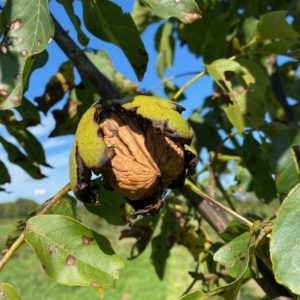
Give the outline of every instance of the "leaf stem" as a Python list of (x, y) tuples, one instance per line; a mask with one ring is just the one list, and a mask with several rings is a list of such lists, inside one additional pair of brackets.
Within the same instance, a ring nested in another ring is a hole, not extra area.
[[(52, 207), (60, 202), (62, 198), (70, 189), (70, 183), (68, 183), (54, 196), (49, 200), (45, 202), (41, 209), (35, 214), (38, 215), (42, 215), (48, 213)], [(25, 232), (24, 229), (17, 239), (8, 250), (1, 259), (0, 262), (0, 271), (1, 271), (9, 260), (13, 255), (19, 248), (23, 243), (25, 238)]]
[(185, 90), (195, 82), (206, 74), (206, 70), (204, 70), (202, 71), (195, 76), (180, 88), (173, 97), (172, 100), (176, 101)]
[(226, 212), (239, 221), (243, 224), (250, 228), (252, 227), (253, 223), (249, 220), (231, 209), (223, 205), (208, 195), (203, 191), (196, 185), (188, 179), (186, 179), (185, 184), (185, 185), (200, 197), (205, 200), (213, 204), (219, 208), (220, 209)]

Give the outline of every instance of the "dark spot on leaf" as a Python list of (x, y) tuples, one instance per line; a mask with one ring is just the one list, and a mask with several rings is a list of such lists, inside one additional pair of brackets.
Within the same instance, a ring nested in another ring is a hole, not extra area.
[(94, 239), (87, 236), (83, 235), (85, 236), (82, 236), (82, 244), (85, 246), (89, 245), (93, 240)]
[(22, 49), (20, 53), (22, 57), (23, 57), (27, 56), (28, 52), (26, 49), (23, 49), (23, 51)]
[(24, 38), (22, 37), (17, 37), (16, 40), (17, 43), (20, 44), (24, 42)]
[(5, 290), (0, 290), (0, 298), (5, 298), (6, 299), (7, 298), (7, 294)]
[(14, 105), (16, 105), (16, 106), (20, 104), (21, 104), (21, 97), (17, 95), (15, 96), (14, 96), (12, 100)]
[(69, 255), (66, 260), (65, 265), (67, 266), (71, 266), (75, 264), (76, 262), (76, 257), (72, 255)]
[(4, 98), (7, 98), (8, 94), (8, 93), (5, 89), (3, 85), (0, 85), (0, 96)]
[(23, 25), (22, 21), (19, 19), (17, 19), (11, 23), (10, 28), (12, 30), (16, 30), (20, 29)]
[(90, 283), (90, 286), (98, 288), (102, 287), (101, 286), (101, 285), (95, 281), (94, 281)]
[(59, 251), (58, 250), (53, 244), (49, 244), (48, 247), (48, 251), (49, 249), (50, 254), (55, 254)]
[(43, 271), (44, 270), (48, 269), (47, 268), (46, 266), (42, 264)]
[(189, 24), (190, 24), (199, 19), (202, 17), (198, 10), (195, 9), (190, 12), (184, 15), (181, 19), (184, 23)]
[(6, 46), (2, 45), (0, 48), (0, 50), (2, 54), (6, 54), (8, 52), (8, 48)]

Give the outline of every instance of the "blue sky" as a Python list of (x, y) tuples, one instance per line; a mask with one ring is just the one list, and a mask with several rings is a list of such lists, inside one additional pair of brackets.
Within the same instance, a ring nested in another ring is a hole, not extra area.
[[(13, 201), (20, 197), (26, 197), (37, 201), (42, 202), (54, 195), (57, 191), (69, 181), (68, 176), (68, 165), (69, 155), (73, 139), (72, 135), (65, 136), (54, 138), (48, 138), (49, 134), (55, 126), (51, 112), (46, 117), (41, 114), (42, 118), (42, 124), (35, 127), (31, 127), (30, 131), (39, 139), (45, 148), (47, 161), (53, 168), (43, 168), (43, 173), (48, 177), (42, 180), (34, 180), (19, 167), (11, 164), (7, 160), (7, 155), (0, 144), (0, 158), (5, 162), (9, 169), (12, 180), (11, 184), (6, 185), (6, 188), (9, 193), (0, 193), (0, 202), (7, 201)], [(36, 71), (31, 77), (29, 88), (26, 95), (29, 99), (33, 99), (43, 93), (46, 84), (50, 78), (58, 69), (61, 64), (67, 59), (53, 40), (49, 45), (49, 59), (46, 66), (42, 69)], [(148, 68), (143, 81), (138, 83), (140, 87), (149, 90), (158, 85), (161, 81), (156, 72), (156, 60), (157, 54), (154, 48), (154, 37), (158, 24), (149, 27), (142, 37), (146, 48), (149, 54), (149, 61)], [(90, 43), (87, 47), (92, 47), (98, 49), (104, 49), (110, 56), (116, 69), (120, 71), (132, 81), (137, 82), (135, 75), (122, 51), (116, 47), (93, 37), (85, 30), (90, 39)], [(187, 72), (201, 71), (203, 68), (201, 60), (190, 54), (186, 48), (176, 45), (176, 50), (174, 59), (175, 65), (166, 72), (166, 77)], [(210, 94), (212, 90), (212, 82), (206, 75), (189, 88), (186, 92), (187, 99), (182, 103), (187, 109), (184, 115), (188, 116), (191, 111), (200, 106), (204, 98)], [(67, 16), (60, 5), (55, 1), (50, 1), (50, 9), (53, 14), (74, 39), (76, 39), (76, 34)], [(125, 12), (131, 12), (134, 0), (118, 0), (114, 2), (120, 5)], [(187, 82), (193, 76), (185, 76), (174, 80), (180, 86)], [(4, 127), (0, 124), (0, 134), (11, 142), (15, 142), (14, 139), (8, 136)], [(75, 1), (75, 6), (76, 12), (80, 17), (81, 11), (80, 1)], [(164, 96), (162, 86), (154, 90), (157, 95)], [(55, 108), (62, 107), (64, 103), (59, 103)]]

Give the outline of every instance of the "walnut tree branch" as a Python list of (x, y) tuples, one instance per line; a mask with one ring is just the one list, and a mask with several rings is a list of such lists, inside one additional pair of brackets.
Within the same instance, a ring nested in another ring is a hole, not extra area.
[(101, 100), (106, 100), (120, 98), (119, 94), (113, 86), (111, 82), (104, 74), (100, 72), (88, 58), (84, 52), (84, 51), (80, 49), (58, 22), (52, 14), (51, 16), (54, 23), (55, 29), (54, 40), (62, 50), (69, 58), (78, 70), (82, 78), (88, 79), (95, 87), (101, 96)]

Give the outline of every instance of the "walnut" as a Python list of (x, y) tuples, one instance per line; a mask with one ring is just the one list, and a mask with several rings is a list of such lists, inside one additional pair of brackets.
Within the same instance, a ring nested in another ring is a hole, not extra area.
[(144, 199), (153, 195), (161, 195), (164, 188), (169, 187), (184, 172), (184, 150), (181, 144), (172, 140), (156, 130), (152, 127), (151, 123), (145, 120), (142, 124), (128, 114), (124, 113), (120, 114), (113, 113), (100, 124), (101, 132), (108, 148), (113, 150), (114, 154), (112, 158), (103, 169), (102, 172), (107, 183), (120, 192), (130, 200), (137, 200)]

